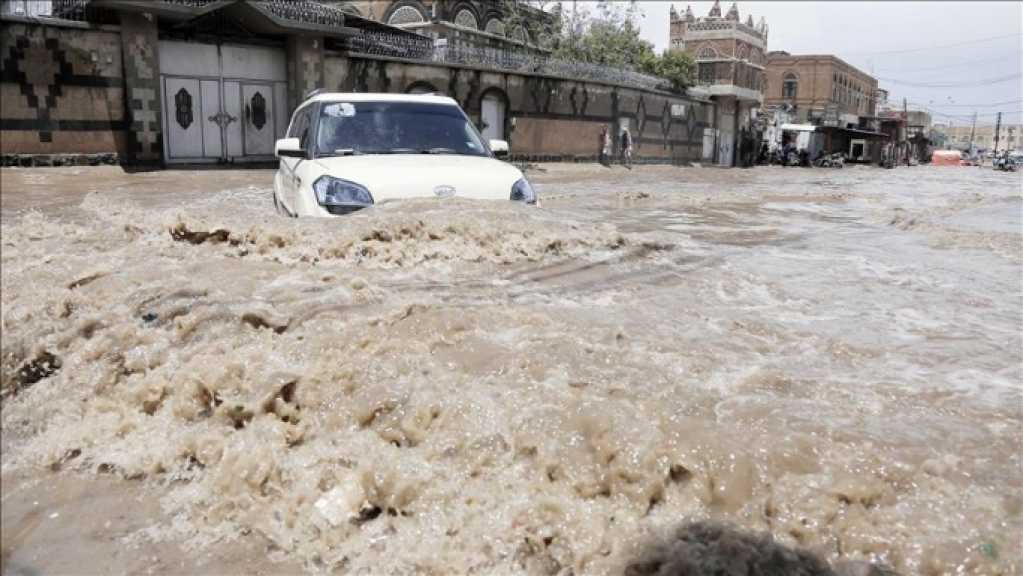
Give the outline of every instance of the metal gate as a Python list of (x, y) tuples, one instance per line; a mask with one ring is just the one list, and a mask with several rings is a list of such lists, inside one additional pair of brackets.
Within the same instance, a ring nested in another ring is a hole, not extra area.
[(159, 49), (164, 126), (164, 154), (166, 163), (240, 162), (273, 160), (274, 141), (284, 136), (288, 121), (286, 105), (286, 57), (284, 51), (272, 48), (223, 44), (218, 45), (173, 41), (160, 41)]
[(505, 104), (503, 100), (494, 94), (489, 94), (482, 99), (481, 104), (482, 136), (488, 140), (505, 140), (504, 127), (505, 129)]

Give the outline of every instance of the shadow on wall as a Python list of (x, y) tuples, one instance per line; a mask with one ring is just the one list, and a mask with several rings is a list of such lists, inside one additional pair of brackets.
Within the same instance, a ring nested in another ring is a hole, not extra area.
[(848, 561), (833, 566), (809, 552), (790, 548), (774, 542), (769, 534), (754, 534), (741, 531), (723, 524), (708, 522), (695, 522), (681, 525), (659, 538), (643, 546), (637, 557), (627, 562), (624, 571), (625, 576), (895, 576), (894, 572), (866, 562)]

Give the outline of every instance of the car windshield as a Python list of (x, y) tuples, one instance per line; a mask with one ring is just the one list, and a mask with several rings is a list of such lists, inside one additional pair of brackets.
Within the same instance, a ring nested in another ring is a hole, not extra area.
[(476, 130), (458, 107), (451, 105), (410, 102), (328, 102), (321, 107), (316, 143), (318, 155), (371, 154), (449, 154), (483, 156), (489, 155)]

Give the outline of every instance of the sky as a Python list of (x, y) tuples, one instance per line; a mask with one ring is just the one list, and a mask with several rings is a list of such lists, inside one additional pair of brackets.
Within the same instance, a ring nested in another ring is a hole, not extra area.
[[(784, 50), (793, 54), (832, 54), (878, 78), (880, 87), (888, 89), (893, 101), (908, 100), (911, 109), (930, 108), (934, 122), (953, 122), (957, 125), (969, 125), (974, 111), (978, 113), (978, 125), (994, 124), (996, 111), (1004, 111), (1002, 123), (1023, 123), (1023, 2), (805, 2), (747, 1), (737, 3), (742, 21), (751, 13), (756, 21), (764, 15), (769, 26), (768, 50)], [(641, 24), (641, 35), (661, 51), (668, 45), (669, 1), (637, 1), (644, 15)], [(705, 16), (714, 2), (690, 2), (696, 16)], [(680, 13), (684, 12), (687, 2), (673, 2)], [(722, 13), (726, 13), (732, 2), (722, 2)], [(579, 2), (581, 8), (593, 3)], [(983, 82), (1004, 78), (1002, 82)]]

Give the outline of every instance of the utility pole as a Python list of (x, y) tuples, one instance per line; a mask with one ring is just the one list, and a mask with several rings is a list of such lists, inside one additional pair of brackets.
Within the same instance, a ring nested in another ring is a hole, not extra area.
[(974, 141), (976, 125), (977, 112), (975, 111), (973, 115), (972, 126), (970, 136), (969, 152), (971, 157), (974, 155)]
[(997, 155), (999, 140), (999, 136), (1001, 120), (1002, 113), (998, 112), (996, 120), (995, 134), (994, 143), (994, 154)]

